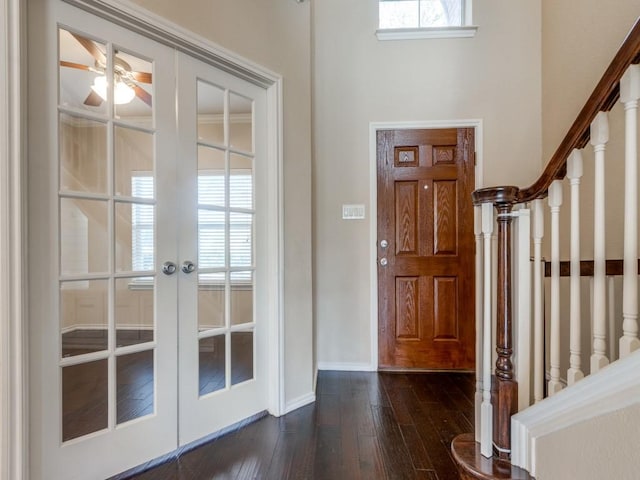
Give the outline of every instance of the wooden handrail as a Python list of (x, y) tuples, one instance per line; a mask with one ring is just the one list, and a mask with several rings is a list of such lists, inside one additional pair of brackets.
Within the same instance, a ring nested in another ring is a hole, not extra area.
[(564, 178), (566, 171), (566, 163), (569, 156), (574, 149), (580, 149), (586, 146), (590, 138), (590, 125), (600, 111), (610, 111), (619, 97), (619, 81), (630, 65), (640, 63), (640, 18), (638, 18), (620, 48), (553, 156), (551, 158), (541, 176), (530, 187), (519, 189), (515, 187), (494, 187), (477, 190), (473, 193), (474, 204), (489, 202), (493, 197), (500, 198), (503, 194), (505, 189), (517, 189), (517, 197), (515, 203), (523, 203), (539, 198), (544, 198), (550, 185), (554, 180)]
[[(623, 259), (613, 259), (611, 260), (606, 260), (605, 265), (605, 272), (606, 276), (623, 276)], [(593, 260), (584, 260), (580, 262), (580, 276), (589, 277), (594, 277), (594, 264)], [(560, 261), (560, 277), (570, 277), (570, 261)], [(551, 277), (551, 262), (547, 261), (544, 264), (544, 277)], [(640, 258), (638, 261), (638, 268), (640, 271)]]
[(600, 111), (610, 111), (619, 98), (619, 84), (620, 80), (630, 65), (640, 63), (640, 17), (636, 22), (599, 82), (540, 177), (535, 183), (519, 192), (518, 203), (526, 202), (546, 196), (546, 192), (553, 180), (565, 178), (566, 162), (573, 149), (580, 149), (586, 146), (590, 138), (590, 125)]

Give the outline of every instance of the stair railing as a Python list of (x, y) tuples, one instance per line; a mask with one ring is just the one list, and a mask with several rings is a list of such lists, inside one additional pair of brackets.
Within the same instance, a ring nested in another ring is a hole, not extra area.
[[(619, 100), (624, 109), (625, 126), (624, 167), (624, 192), (623, 231), (615, 233), (623, 236), (623, 307), (622, 336), (619, 340), (619, 354), (621, 358), (640, 348), (638, 333), (638, 107), (640, 96), (640, 18), (634, 26), (540, 177), (530, 187), (502, 186), (477, 190), (472, 194), (477, 216), (476, 241), (478, 258), (478, 307), (477, 344), (481, 351), (477, 357), (476, 438), (483, 456), (508, 459), (512, 456), (511, 416), (547, 395), (553, 395), (564, 388), (561, 369), (561, 346), (566, 343), (569, 350), (569, 364), (566, 374), (566, 384), (573, 385), (589, 373), (595, 373), (615, 359), (607, 355), (607, 335), (607, 294), (606, 216), (614, 212), (607, 210), (605, 196), (606, 150), (609, 139), (609, 113)], [(594, 151), (593, 234), (593, 252), (581, 252), (580, 198), (583, 173), (583, 151), (590, 143)], [(581, 351), (583, 308), (580, 288), (581, 256), (593, 259), (592, 315), (593, 335), (589, 362), (583, 361), (586, 352)], [(545, 198), (549, 208), (550, 227), (549, 302), (550, 319), (547, 333), (544, 324), (544, 263), (542, 257), (544, 238), (543, 213)], [(560, 249), (560, 219), (565, 178), (571, 199), (569, 263), (562, 265)], [(560, 339), (561, 323), (561, 267), (565, 269), (570, 269), (569, 306), (570, 339)], [(548, 381), (545, 386), (545, 333), (549, 334), (549, 364)], [(497, 254), (493, 254), (494, 231), (497, 232)]]

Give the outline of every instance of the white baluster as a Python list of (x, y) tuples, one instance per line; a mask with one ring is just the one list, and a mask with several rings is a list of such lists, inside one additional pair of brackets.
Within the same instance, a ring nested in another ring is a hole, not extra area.
[(609, 339), (609, 347), (608, 358), (613, 362), (616, 358), (616, 343), (615, 334), (616, 330), (615, 307), (615, 293), (614, 276), (607, 276), (607, 285), (608, 297), (607, 301), (608, 311), (607, 319)]
[(562, 204), (562, 183), (558, 180), (554, 180), (549, 188), (548, 197), (548, 202), (551, 212), (551, 284), (550, 329), (550, 379), (548, 383), (548, 393), (550, 397), (561, 390), (563, 386), (560, 380), (560, 267), (559, 224), (560, 208)]
[(476, 323), (476, 382), (475, 405), (475, 441), (479, 443), (481, 440), (481, 407), (483, 395), (483, 322), (483, 273), (482, 269), (483, 265), (482, 251), (482, 214), (481, 207), (474, 207), (474, 229), (476, 250), (476, 305), (475, 309)]
[(593, 352), (591, 358), (591, 373), (596, 373), (609, 363), (606, 353), (606, 283), (605, 232), (605, 150), (609, 137), (608, 116), (606, 112), (599, 112), (591, 125), (591, 143), (594, 147), (595, 157), (594, 221), (594, 281), (593, 304)]
[(518, 411), (522, 411), (531, 405), (531, 377), (532, 373), (531, 356), (532, 347), (531, 342), (531, 247), (531, 210), (522, 208), (516, 211), (517, 217), (513, 225), (515, 235), (514, 244), (515, 248), (513, 258), (515, 266), (513, 273), (514, 284), (513, 293), (515, 305), (514, 314), (514, 332), (515, 336), (514, 365), (515, 377), (518, 384)]
[(570, 299), (570, 367), (567, 374), (568, 386), (573, 384), (584, 377), (581, 367), (581, 311), (580, 288), (580, 182), (583, 172), (583, 162), (581, 150), (574, 150), (568, 159), (567, 166), (567, 176), (570, 180), (571, 190), (571, 246)]
[(491, 457), (493, 453), (493, 410), (491, 402), (491, 393), (492, 339), (492, 281), (492, 261), (491, 257), (492, 247), (492, 234), (494, 226), (494, 209), (492, 204), (486, 203), (481, 205), (482, 219), (482, 232), (484, 239), (484, 278), (483, 285), (484, 289), (483, 302), (484, 306), (483, 313), (483, 398), (481, 408), (481, 454), (486, 457)]
[(544, 328), (543, 305), (542, 293), (543, 289), (543, 278), (542, 274), (544, 266), (542, 260), (541, 250), (542, 246), (542, 239), (544, 235), (544, 211), (543, 200), (539, 199), (533, 201), (533, 210), (534, 214), (533, 225), (534, 263), (533, 269), (534, 271), (534, 399), (536, 403), (544, 399)]
[(638, 267), (637, 263), (638, 253), (637, 237), (638, 233), (638, 196), (637, 173), (638, 151), (638, 127), (637, 123), (638, 101), (640, 97), (640, 65), (631, 65), (620, 81), (620, 97), (625, 109), (625, 184), (624, 237), (624, 266), (623, 289), (623, 335), (620, 339), (619, 346), (620, 359), (640, 348), (640, 341), (638, 337)]

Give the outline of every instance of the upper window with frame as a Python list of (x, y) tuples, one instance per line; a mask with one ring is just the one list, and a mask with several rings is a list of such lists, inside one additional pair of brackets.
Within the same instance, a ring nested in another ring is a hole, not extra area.
[(472, 0), (378, 0), (379, 6), (379, 28), (376, 33), (379, 40), (390, 40), (420, 38), (443, 38), (470, 37), (474, 36), (477, 29), (472, 23)]

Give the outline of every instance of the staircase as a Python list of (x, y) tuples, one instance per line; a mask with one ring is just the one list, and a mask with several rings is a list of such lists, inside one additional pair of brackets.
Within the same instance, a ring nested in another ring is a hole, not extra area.
[[(528, 187), (504, 186), (483, 189), (473, 192), (476, 215), (477, 289), (476, 293), (477, 377), (475, 434), (460, 435), (452, 442), (452, 451), (463, 479), (491, 479), (640, 478), (639, 432), (640, 415), (640, 341), (638, 337), (638, 109), (640, 98), (640, 17), (538, 180)], [(621, 440), (603, 439), (597, 428), (607, 422), (621, 432)], [(570, 438), (568, 447), (557, 440)], [(630, 435), (634, 441), (624, 441), (624, 434)]]

